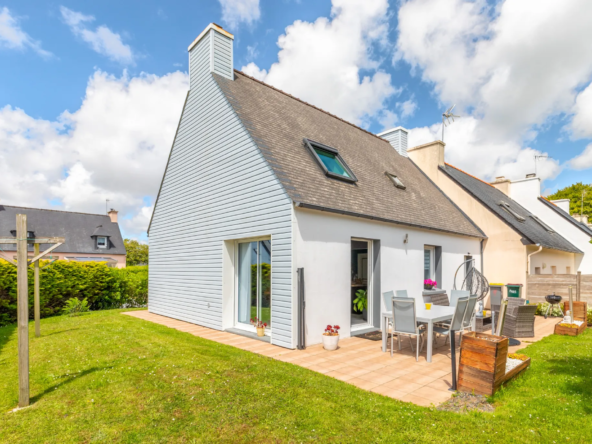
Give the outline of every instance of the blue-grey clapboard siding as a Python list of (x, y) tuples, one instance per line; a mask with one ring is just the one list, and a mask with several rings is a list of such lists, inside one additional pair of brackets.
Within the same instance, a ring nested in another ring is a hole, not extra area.
[(378, 135), (387, 140), (395, 149), (398, 153), (405, 157), (408, 157), (407, 151), (408, 145), (408, 131), (400, 127), (393, 130), (384, 132)]
[[(292, 338), (292, 203), (240, 120), (220, 90), (211, 73), (211, 41), (232, 51), (231, 40), (211, 30), (215, 34), (213, 39), (208, 35), (195, 45), (190, 52), (190, 88), (161, 188), (150, 229), (149, 311), (155, 313), (217, 329), (222, 329), (222, 277), (230, 270), (223, 270), (223, 245), (225, 240), (272, 235), (272, 343), (290, 348), (294, 346)], [(213, 63), (215, 72), (221, 75), (223, 69), (232, 69), (230, 55), (215, 47), (212, 54), (221, 61)]]

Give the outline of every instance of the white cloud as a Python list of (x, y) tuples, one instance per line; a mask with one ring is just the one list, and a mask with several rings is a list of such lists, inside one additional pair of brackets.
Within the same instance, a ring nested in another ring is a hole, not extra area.
[[(495, 141), (483, 136), (484, 132), (480, 127), (484, 122), (473, 117), (465, 117), (445, 128), (444, 140), (446, 144), (445, 161), (451, 164), (485, 180), (492, 180), (497, 176), (503, 175), (512, 179), (524, 178), (526, 174), (535, 172), (534, 155), (546, 154), (528, 147), (524, 148), (521, 143), (512, 140), (500, 141)], [(441, 138), (442, 123), (427, 127), (415, 128), (410, 131), (409, 140), (409, 147), (420, 145)], [(561, 167), (556, 159), (539, 160), (537, 166), (537, 173), (542, 180), (555, 178), (561, 171)]]
[(400, 109), (402, 118), (405, 118), (413, 116), (418, 107), (417, 101), (416, 103), (413, 97), (412, 98), (406, 101), (402, 102), (398, 102), (396, 105), (398, 109)]
[(380, 62), (372, 51), (378, 47), (384, 49), (387, 45), (388, 24), (387, 20), (388, 4), (386, 0), (332, 0), (331, 19), (321, 17), (312, 23), (298, 20), (286, 28), (285, 32), (278, 40), (279, 51), (278, 62), (273, 64), (267, 72), (251, 62), (242, 69), (274, 86), (343, 118), (358, 124), (364, 124), (384, 113), (384, 100), (400, 91), (392, 86), (390, 75), (379, 69)]
[(585, 169), (592, 168), (592, 144), (589, 144), (584, 150), (581, 154), (570, 160), (569, 164), (573, 168), (577, 170), (581, 170)]
[[(592, 90), (580, 94), (576, 107), (572, 109), (578, 90), (592, 79), (592, 46), (588, 43), (592, 38), (592, 3), (586, 0), (559, 2), (552, 0), (508, 0), (492, 5), (485, 0), (410, 0), (403, 3), (399, 11), (399, 35), (395, 60), (404, 60), (412, 65), (412, 71), (420, 74), (423, 80), (433, 85), (435, 93), (443, 108), (455, 102), (464, 122), (450, 127), (451, 138), (447, 141), (447, 151), (457, 150), (466, 154), (465, 159), (456, 158), (473, 172), (476, 168), (488, 174), (495, 170), (501, 175), (506, 168), (512, 174), (527, 172), (532, 164), (530, 148), (525, 148), (537, 135), (538, 131), (555, 115), (576, 113), (571, 128), (576, 136), (592, 136)], [(484, 151), (485, 146), (493, 151), (485, 154), (489, 164), (471, 163), (472, 153)], [(552, 161), (546, 173), (551, 177), (557, 172), (557, 162)], [(462, 128), (469, 131), (468, 126), (472, 127), (465, 137), (453, 136)], [(523, 167), (516, 166), (520, 158), (525, 162)], [(454, 148), (454, 143), (465, 144)]]
[(237, 29), (240, 23), (244, 23), (250, 25), (259, 19), (261, 14), (260, 9), (259, 0), (218, 0), (222, 8), (222, 19), (227, 26), (231, 29)]
[(120, 34), (114, 32), (104, 25), (98, 26), (94, 31), (88, 28), (88, 24), (96, 19), (92, 16), (73, 11), (61, 5), (60, 9), (64, 22), (69, 26), (73, 33), (91, 46), (94, 51), (105, 56), (114, 61), (124, 64), (133, 64), (135, 57), (130, 46), (123, 43)]
[(146, 229), (151, 207), (147, 200), (154, 202), (172, 142), (188, 85), (188, 75), (178, 72), (162, 76), (147, 75), (131, 78), (124, 76), (117, 78), (98, 71), (89, 80), (84, 101), (79, 109), (73, 113), (65, 112), (55, 121), (36, 119), (27, 115), (24, 111), (7, 106), (0, 110), (0, 175), (11, 187), (0, 187), (0, 202), (16, 205), (50, 208), (50, 202), (61, 201), (59, 207), (67, 210), (100, 213), (104, 213), (105, 199), (110, 199), (112, 206), (120, 211), (122, 225), (129, 235), (141, 234)]
[(246, 65), (242, 67), (242, 71), (246, 74), (259, 80), (263, 81), (266, 79), (267, 75), (267, 70), (263, 69), (261, 69), (253, 62), (251, 62)]
[(8, 8), (4, 7), (0, 9), (0, 48), (4, 47), (10, 49), (22, 50), (29, 48), (33, 50), (43, 57), (48, 58), (52, 56), (52, 53), (43, 49), (40, 42), (35, 40), (28, 34), (22, 30), (17, 19), (13, 16)]

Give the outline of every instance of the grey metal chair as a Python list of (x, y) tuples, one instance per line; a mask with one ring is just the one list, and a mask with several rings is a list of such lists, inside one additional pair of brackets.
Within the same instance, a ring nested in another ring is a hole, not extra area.
[(396, 297), (401, 298), (409, 298), (407, 290), (396, 290)]
[(456, 309), (451, 320), (450, 324), (446, 325), (435, 325), (433, 328), (434, 334), (439, 334), (447, 336), (445, 343), (445, 345), (453, 332), (462, 331), (464, 319), (466, 315), (469, 302), (469, 297), (462, 297), (457, 300)]
[(457, 300), (462, 297), (470, 297), (470, 292), (467, 290), (451, 290), (450, 299), (450, 306), (456, 306)]
[(492, 291), (490, 293), (490, 306), (492, 314), (492, 335), (497, 327), (497, 319), (499, 318), (499, 314), (503, 296), (502, 292)]
[[(392, 299), (393, 327), (393, 331), (391, 337), (391, 356), (393, 356), (394, 344), (394, 335), (397, 334), (399, 350), (401, 349), (401, 335), (407, 335), (409, 339), (412, 352), (413, 350), (413, 346), (411, 336), (416, 336), (416, 361), (418, 361), (420, 349), (423, 349), (423, 338), (422, 334), (424, 330), (423, 326), (419, 326), (416, 319), (415, 300), (414, 298), (406, 298), (396, 297)], [(421, 339), (421, 346), (420, 343), (420, 337)]]
[(466, 310), (461, 329), (459, 331), (459, 336), (462, 336), (466, 330), (472, 330), (472, 325), (473, 319), (475, 315), (475, 309), (477, 302), (478, 296), (476, 295), (469, 296), (469, 301)]
[(395, 296), (393, 291), (388, 291), (382, 293), (384, 304), (385, 309), (385, 313), (391, 313), (392, 307), (392, 298)]

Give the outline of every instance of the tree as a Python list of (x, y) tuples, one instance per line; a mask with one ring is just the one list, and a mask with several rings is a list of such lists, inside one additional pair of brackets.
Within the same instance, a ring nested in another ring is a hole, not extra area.
[(580, 182), (564, 188), (551, 195), (547, 196), (548, 200), (566, 199), (570, 199), (570, 214), (580, 214), (582, 211), (582, 192), (585, 192), (583, 203), (583, 214), (592, 219), (592, 185), (585, 185)]
[(140, 243), (136, 240), (125, 239), (124, 244), (127, 251), (127, 257), (126, 262), (127, 266), (142, 265), (148, 265), (148, 258), (149, 248), (148, 244), (144, 244)]

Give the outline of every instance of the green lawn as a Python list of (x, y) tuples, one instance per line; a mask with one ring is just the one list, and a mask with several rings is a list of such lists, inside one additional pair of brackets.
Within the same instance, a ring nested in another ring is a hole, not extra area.
[(592, 435), (592, 331), (576, 338), (554, 336), (529, 346), (524, 352), (533, 358), (532, 369), (495, 396), (496, 412), (492, 414), (476, 413), (461, 415), (408, 404), (358, 389), (348, 384), (287, 363), (280, 362), (120, 314), (117, 309), (75, 318), (53, 317), (42, 321), (42, 338), (35, 339), (31, 328), (31, 373), (32, 407), (15, 413), (8, 413), (17, 403), (17, 340), (15, 326), (0, 328), (0, 443), (71, 442), (251, 442), (389, 442), (471, 443), (485, 442), (591, 442)]

